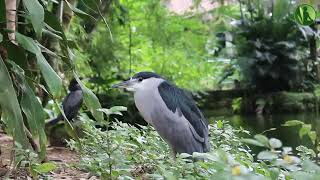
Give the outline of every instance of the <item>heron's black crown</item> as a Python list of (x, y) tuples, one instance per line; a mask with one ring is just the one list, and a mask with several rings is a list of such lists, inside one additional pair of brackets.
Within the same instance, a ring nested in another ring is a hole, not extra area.
[(136, 79), (144, 79), (153, 78), (151, 77), (156, 78), (163, 78), (157, 74), (153, 72), (140, 72), (136, 74), (131, 78)]
[(81, 90), (81, 88), (76, 79), (74, 78), (70, 81), (69, 88), (68, 86), (69, 91), (72, 91)]

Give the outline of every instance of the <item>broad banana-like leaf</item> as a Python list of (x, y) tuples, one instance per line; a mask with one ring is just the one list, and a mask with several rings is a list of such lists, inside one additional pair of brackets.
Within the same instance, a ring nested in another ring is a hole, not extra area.
[(82, 83), (77, 74), (74, 71), (74, 76), (81, 87), (83, 92), (84, 102), (87, 107), (90, 111), (94, 117), (98, 122), (102, 122), (104, 120), (103, 116), (103, 112), (102, 112), (98, 110), (102, 108), (100, 103), (96, 95)]
[(42, 54), (40, 49), (32, 38), (30, 38), (19, 33), (16, 33), (16, 39), (21, 46), (28, 51), (36, 55), (37, 61), (37, 63), (46, 82), (49, 88), (49, 89), (53, 96), (59, 96), (62, 88), (62, 81), (60, 77), (58, 75), (52, 68), (46, 60)]
[(6, 66), (0, 55), (0, 85), (1, 83), (0, 90), (0, 104), (2, 112), (1, 120), (6, 124), (7, 128), (7, 132), (13, 136), (14, 140), (18, 143), (24, 148), (31, 148), (25, 132), (24, 129), (23, 119), (19, 103), (17, 97), (15, 89), (14, 89), (12, 81)]
[(47, 141), (45, 133), (45, 120), (44, 115), (43, 108), (41, 104), (35, 95), (34, 91), (32, 89), (29, 85), (25, 78), (24, 72), (25, 71), (18, 66), (18, 65), (11, 61), (12, 66), (12, 70), (14, 71), (17, 76), (19, 80), (20, 86), (22, 92), (22, 96), (20, 102), (21, 107), (23, 111), (27, 118), (27, 120), (32, 136), (34, 140), (38, 138), (39, 138), (40, 150), (40, 159), (44, 160), (46, 151), (46, 141)]
[(24, 6), (27, 11), (27, 17), (28, 15), (30, 19), (35, 32), (36, 32), (37, 36), (41, 36), (42, 30), (44, 26), (44, 10), (42, 6), (38, 1), (39, 0), (23, 0), (23, 2)]

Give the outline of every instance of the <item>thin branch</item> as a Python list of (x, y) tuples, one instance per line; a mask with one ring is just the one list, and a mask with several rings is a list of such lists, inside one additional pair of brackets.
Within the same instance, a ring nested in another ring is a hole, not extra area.
[(114, 42), (112, 32), (109, 26), (109, 25), (104, 17), (101, 12), (97, 3), (95, 3), (99, 14), (102, 19), (104, 23), (104, 25), (105, 23), (107, 27), (109, 32), (110, 37), (112, 44)]
[(132, 31), (131, 22), (129, 18), (129, 46), (128, 50), (129, 58), (129, 76), (131, 75), (132, 67)]
[(62, 0), (59, 2), (59, 6), (57, 11), (57, 15), (60, 23), (62, 24), (63, 22), (63, 14), (64, 4), (63, 0)]

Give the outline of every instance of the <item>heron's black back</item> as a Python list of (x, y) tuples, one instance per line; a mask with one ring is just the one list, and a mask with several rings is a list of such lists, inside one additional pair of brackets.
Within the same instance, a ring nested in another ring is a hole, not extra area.
[(83, 97), (82, 90), (77, 90), (75, 91), (71, 91), (65, 98), (62, 103), (63, 110), (66, 116), (70, 121), (75, 118), (78, 112), (81, 107), (83, 101)]
[(189, 122), (193, 127), (199, 136), (200, 136), (205, 139), (208, 139), (208, 124), (206, 120), (199, 109), (198, 108), (191, 96), (187, 95), (185, 91), (166, 81), (164, 81), (159, 85), (158, 89), (161, 96), (167, 107), (174, 113), (177, 111), (181, 117), (183, 115)]

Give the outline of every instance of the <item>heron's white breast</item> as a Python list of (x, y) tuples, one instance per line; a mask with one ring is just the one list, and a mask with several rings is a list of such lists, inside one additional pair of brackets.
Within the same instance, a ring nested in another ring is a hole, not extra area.
[(137, 87), (136, 85), (136, 89), (134, 92), (134, 96), (135, 104), (140, 113), (145, 120), (149, 123), (153, 125), (152, 121), (151, 116), (152, 111), (156, 108), (159, 108), (160, 102), (161, 101), (159, 92), (158, 91), (158, 86), (165, 80), (158, 78), (150, 78), (143, 80)]

